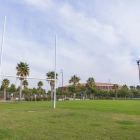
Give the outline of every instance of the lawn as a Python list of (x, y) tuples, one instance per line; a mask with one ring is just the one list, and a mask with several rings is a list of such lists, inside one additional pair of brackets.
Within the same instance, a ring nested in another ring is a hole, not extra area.
[(82, 100), (80, 101), (57, 101), (55, 110), (53, 107), (53, 101), (23, 102), (10, 102), (4, 103), (0, 102), (0, 140), (50, 140), (56, 139), (61, 140), (95, 140), (140, 140), (140, 101), (136, 100)]

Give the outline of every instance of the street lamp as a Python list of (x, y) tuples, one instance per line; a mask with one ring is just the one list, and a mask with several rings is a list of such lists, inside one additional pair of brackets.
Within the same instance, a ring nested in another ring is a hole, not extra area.
[(63, 100), (63, 73), (62, 68), (60, 73), (62, 73), (62, 102)]
[(139, 83), (140, 81), (140, 65), (139, 64), (140, 60), (136, 60), (138, 66), (139, 76)]

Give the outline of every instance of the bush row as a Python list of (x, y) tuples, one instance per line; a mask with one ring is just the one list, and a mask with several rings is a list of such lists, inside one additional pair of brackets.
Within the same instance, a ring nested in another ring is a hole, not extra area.
[(26, 100), (24, 101), (50, 101), (52, 99), (49, 97), (37, 97), (35, 98), (37, 99), (28, 97), (24, 99)]

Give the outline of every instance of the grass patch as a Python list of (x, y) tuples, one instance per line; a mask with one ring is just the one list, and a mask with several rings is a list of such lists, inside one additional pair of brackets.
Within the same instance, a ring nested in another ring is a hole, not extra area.
[(124, 129), (133, 130), (137, 127), (131, 126), (120, 126), (120, 128)]
[(125, 121), (116, 121), (116, 123), (123, 125), (134, 125), (136, 123), (132, 121), (123, 120)]
[(11, 131), (9, 130), (4, 129), (0, 129), (0, 140), (8, 138), (11, 138), (13, 135)]
[[(84, 140), (86, 139), (91, 140), (95, 139), (96, 140), (120, 140), (118, 139), (127, 140), (133, 140), (131, 139), (140, 140), (140, 134), (140, 101), (138, 100), (100, 100), (85, 100), (81, 101), (74, 101), (56, 102), (56, 109), (53, 108), (53, 102), (40, 102), (42, 101), (34, 102), (16, 102), (0, 103), (0, 140), (28, 140), (49, 139), (56, 140), (54, 139), (67, 140)], [(33, 113), (27, 111), (35, 111)]]
[(54, 124), (58, 122), (56, 121), (49, 121), (49, 123), (50, 123)]

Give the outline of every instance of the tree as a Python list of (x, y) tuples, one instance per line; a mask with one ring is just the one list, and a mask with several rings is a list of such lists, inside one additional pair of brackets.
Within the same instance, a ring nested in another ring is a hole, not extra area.
[(16, 68), (18, 72), (17, 73), (18, 76), (23, 76), (19, 79), (21, 80), (20, 87), (19, 100), (20, 101), (21, 100), (22, 86), (22, 81), (26, 78), (21, 78), (24, 77), (29, 76), (29, 69), (30, 71), (28, 64), (27, 63), (19, 62), (21, 63), (17, 64)]
[(16, 92), (16, 89), (14, 84), (11, 84), (10, 88), (10, 92)]
[(115, 97), (117, 100), (117, 89), (119, 88), (117, 84), (114, 84), (113, 87), (114, 90), (115, 88)]
[(4, 100), (6, 100), (6, 89), (9, 85), (10, 81), (7, 79), (3, 79), (2, 84), (3, 89), (4, 87)]
[(138, 85), (137, 84), (136, 88), (139, 92), (140, 89), (140, 86)]
[(74, 93), (74, 101), (75, 99), (75, 94), (77, 91), (77, 87), (73, 84), (74, 85), (70, 85), (68, 88), (71, 93)]
[(4, 89), (2, 85), (1, 86), (1, 91), (5, 90)]
[(88, 77), (87, 84), (93, 86), (95, 85), (95, 81), (93, 77), (90, 77), (89, 79)]
[(75, 75), (74, 76), (73, 75), (69, 81), (69, 83), (73, 83), (73, 85), (76, 85), (77, 82), (78, 84), (81, 79)]
[(83, 85), (81, 85), (80, 88), (81, 91), (84, 95), (85, 97), (86, 87)]
[(43, 82), (41, 81), (38, 82), (39, 92), (41, 92), (41, 87), (43, 86)]
[(35, 88), (34, 87), (32, 93), (35, 93), (33, 94), (37, 93), (37, 89)]
[[(22, 91), (23, 94), (31, 94), (32, 93), (32, 89), (27, 89), (27, 88), (23, 90)], [(23, 95), (24, 96), (24, 95)], [(24, 97), (23, 98), (24, 98)]]
[(91, 78), (88, 78), (86, 86), (88, 92), (88, 94), (89, 92), (91, 97), (91, 92), (94, 93), (93, 91), (96, 89), (95, 82), (94, 78), (93, 77), (89, 77)]
[(23, 86), (24, 84), (24, 90), (25, 90), (27, 91), (23, 93), (23, 99), (24, 97), (24, 93), (28, 92), (28, 90), (26, 90), (26, 89), (28, 85), (28, 81), (26, 80), (24, 80), (22, 84)]
[[(55, 72), (53, 71), (48, 71), (50, 72), (46, 73), (47, 79), (55, 79)], [(55, 80), (52, 80), (47, 82), (50, 82), (51, 90), (51, 101), (53, 98), (53, 92), (54, 88)], [(59, 79), (57, 78), (58, 74), (56, 72), (56, 79)]]
[(20, 91), (20, 86), (18, 86), (17, 89), (17, 91)]
[(91, 87), (90, 90), (90, 91), (93, 95), (93, 100), (94, 98), (94, 96), (97, 92), (96, 85), (95, 85)]
[(127, 85), (126, 84), (122, 86), (122, 88), (128, 90), (129, 89)]
[(25, 90), (28, 85), (28, 81), (26, 80), (24, 80), (22, 84), (23, 86), (24, 84), (24, 88)]
[(75, 93), (77, 91), (77, 87), (74, 85), (72, 85), (68, 87), (69, 91), (72, 91), (70, 92)]
[(132, 91), (136, 89), (135, 88), (134, 86), (130, 86), (130, 90)]

